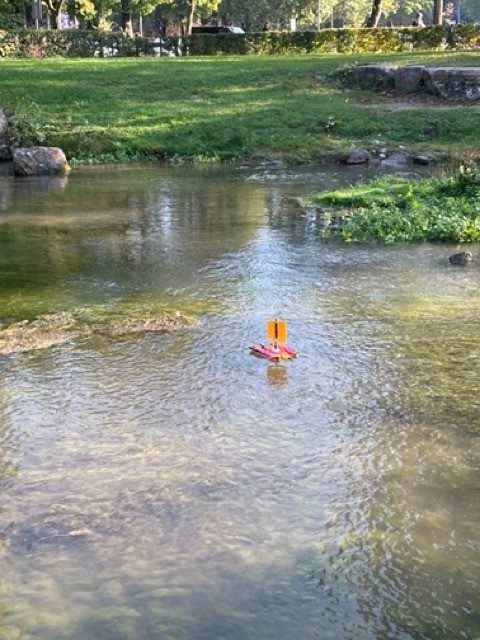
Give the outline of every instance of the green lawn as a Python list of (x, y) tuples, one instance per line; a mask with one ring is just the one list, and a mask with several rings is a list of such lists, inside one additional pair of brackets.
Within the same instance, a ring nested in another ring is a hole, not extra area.
[(406, 109), (390, 109), (391, 98), (365, 91), (336, 89), (322, 82), (322, 74), (339, 66), (358, 61), (418, 62), (435, 65), (480, 65), (480, 52), (457, 54), (323, 55), (271, 57), (234, 57), (167, 59), (135, 58), (102, 60), (90, 59), (0, 60), (0, 106), (19, 107), (25, 129), (34, 129), (40, 133), (44, 143), (63, 147), (69, 157), (84, 160), (93, 159), (111, 161), (141, 156), (175, 159), (228, 159), (279, 154), (293, 158), (347, 150), (353, 145), (375, 146), (374, 140), (389, 146), (405, 145), (410, 150), (458, 154), (480, 148), (479, 106), (425, 104)]

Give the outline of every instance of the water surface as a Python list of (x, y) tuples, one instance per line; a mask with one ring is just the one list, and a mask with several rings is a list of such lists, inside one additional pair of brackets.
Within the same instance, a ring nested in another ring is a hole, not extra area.
[[(362, 172), (310, 167), (86, 168), (65, 179), (0, 179), (0, 324), (72, 308), (115, 307), (131, 300), (203, 310), (198, 326), (175, 333), (80, 341), (46, 350), (0, 358), (0, 639), (53, 640), (242, 640), (246, 639), (471, 640), (480, 637), (479, 355), (480, 267), (453, 269), (446, 260), (455, 247), (425, 245), (396, 247), (346, 246), (319, 243), (315, 218), (299, 213), (290, 198), (362, 178)], [(276, 365), (249, 356), (248, 345), (262, 338), (264, 318), (279, 313), (289, 320), (291, 342), (301, 350), (295, 362)]]

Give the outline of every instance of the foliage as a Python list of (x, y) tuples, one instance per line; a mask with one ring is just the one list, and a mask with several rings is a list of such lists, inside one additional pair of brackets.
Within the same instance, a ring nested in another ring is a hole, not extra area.
[(12, 96), (10, 96), (11, 104), (15, 105), (11, 107), (7, 107), (8, 127), (8, 137), (14, 143), (18, 143), (26, 146), (41, 144), (45, 142), (45, 135), (43, 131), (44, 124), (40, 116), (40, 108), (35, 102), (22, 100), (12, 100)]
[(15, 2), (8, 2), (5, 0), (0, 0), (0, 30), (4, 30), (9, 31), (17, 29), (20, 27), (22, 22), (19, 5)]
[(471, 242), (480, 240), (480, 173), (470, 168), (462, 168), (456, 175), (448, 179), (432, 179), (412, 181), (394, 177), (378, 179), (358, 186), (317, 195), (311, 201), (328, 211), (331, 216), (332, 211), (343, 220), (339, 229), (332, 226), (324, 227), (323, 236), (339, 236), (345, 241), (376, 241), (385, 243), (426, 241)]
[(344, 53), (353, 52), (357, 53), (401, 51), (433, 51), (449, 49), (462, 49), (477, 48), (480, 44), (480, 26), (472, 25), (446, 26), (442, 27), (432, 26), (421, 29), (406, 27), (402, 28), (344, 29), (325, 29), (320, 31), (294, 32), (265, 32), (241, 34), (197, 34), (186, 39), (188, 52), (192, 55), (284, 54), (301, 53)]
[[(373, 52), (459, 50), (474, 49), (480, 46), (480, 26), (472, 25), (441, 26), (421, 29), (410, 28), (348, 29), (325, 29), (318, 32), (263, 32), (243, 34), (196, 34), (184, 39), (183, 48), (191, 55), (241, 55), (250, 54), (263, 55), (319, 53), (362, 53)], [(134, 56), (155, 55), (154, 39), (141, 37), (129, 38), (121, 32), (105, 32), (88, 30), (46, 30), (34, 31), (25, 29), (12, 32), (0, 32), (0, 57), (47, 57), (56, 56), (75, 57)], [(172, 50), (178, 50), (178, 38), (165, 39), (166, 46)]]
[(123, 32), (107, 33), (90, 30), (22, 30), (0, 34), (0, 57), (52, 57), (56, 56), (71, 57), (104, 57), (109, 56), (127, 57), (147, 55), (155, 55), (155, 42), (151, 39), (138, 36), (129, 39)]

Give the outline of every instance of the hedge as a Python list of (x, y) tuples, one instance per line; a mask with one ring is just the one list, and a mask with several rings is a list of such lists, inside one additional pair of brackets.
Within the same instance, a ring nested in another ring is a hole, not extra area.
[[(121, 32), (115, 33), (105, 33), (89, 30), (29, 30), (24, 29), (13, 32), (0, 32), (0, 57), (108, 57), (112, 56), (127, 57), (160, 55), (160, 42), (153, 39), (137, 36), (133, 38), (128, 37)], [(174, 51), (180, 42), (178, 38), (162, 39), (164, 48)]]
[[(184, 38), (162, 38), (164, 54), (167, 50), (177, 55), (231, 55), (254, 54), (258, 55), (281, 54), (351, 52), (361, 53), (412, 51), (463, 50), (480, 48), (480, 26), (468, 24), (448, 26), (431, 26), (419, 29), (410, 27), (366, 29), (327, 29), (316, 32), (268, 32), (241, 34), (197, 34)], [(101, 33), (93, 31), (79, 30), (47, 31), (18, 30), (14, 32), (0, 32), (0, 57), (46, 57), (59, 56), (68, 57), (145, 56), (160, 55), (160, 41), (138, 36), (130, 38), (121, 33)]]
[(419, 29), (410, 27), (396, 28), (327, 29), (316, 32), (268, 32), (244, 34), (197, 34), (184, 39), (186, 49), (190, 55), (287, 54), (310, 53), (372, 53), (376, 52), (462, 50), (480, 48), (480, 25), (431, 26)]

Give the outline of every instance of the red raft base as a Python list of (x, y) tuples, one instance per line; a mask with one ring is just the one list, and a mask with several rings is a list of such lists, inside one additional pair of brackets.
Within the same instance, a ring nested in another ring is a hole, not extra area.
[(256, 356), (266, 358), (270, 360), (289, 360), (295, 358), (298, 353), (297, 349), (288, 345), (280, 344), (276, 347), (271, 344), (260, 344), (251, 347), (251, 353)]

